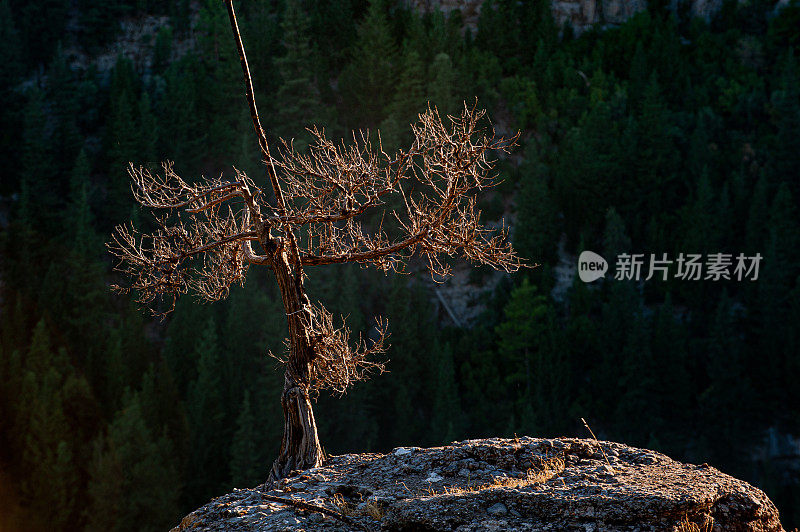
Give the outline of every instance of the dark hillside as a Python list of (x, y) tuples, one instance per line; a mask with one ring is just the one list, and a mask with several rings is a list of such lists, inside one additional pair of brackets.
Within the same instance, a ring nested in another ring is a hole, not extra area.
[[(387, 276), (353, 266), (308, 268), (307, 290), (357, 331), (366, 331), (374, 314), (388, 317), (391, 336), (386, 373), (355, 387), (343, 398), (320, 395), (315, 405), (322, 444), (330, 454), (385, 452), (402, 445), (433, 446), (473, 437), (588, 437), (582, 416), (600, 438), (661, 452), (686, 463), (705, 463), (762, 489), (780, 510), (784, 528), (800, 527), (800, 46), (800, 4), (759, 0), (725, 3), (706, 20), (655, 2), (622, 23), (577, 31), (555, 23), (551, 10), (538, 1), (490, 1), (473, 13), (418, 12), (398, 1), (241, 1), (237, 5), (264, 126), (273, 145), (284, 135), (307, 144), (304, 127), (314, 122), (338, 139), (354, 128), (380, 128), (387, 151), (410, 142), (408, 125), (429, 102), (450, 113), (476, 98), (501, 132), (521, 131), (519, 147), (497, 165), (504, 182), (481, 198), (482, 222), (510, 226), (515, 249), (540, 267), (508, 276), (455, 264), (455, 278), (436, 287), (415, 276)], [(129, 220), (152, 231), (131, 197), (126, 164), (156, 166), (168, 158), (185, 179), (234, 175), (232, 165), (263, 185), (266, 179), (241, 88), (239, 65), (223, 3), (218, 1), (0, 0), (0, 317), (0, 466), (3, 492), (17, 494), (22, 514), (43, 519), (51, 530), (165, 530), (213, 497), (263, 482), (282, 436), (281, 373), (266, 352), (282, 353), (286, 319), (269, 270), (256, 272), (219, 305), (200, 305), (187, 296), (162, 323), (108, 288), (121, 280), (104, 246), (114, 226)], [(591, 250), (609, 263), (604, 279), (583, 283), (576, 266), (581, 252)]]

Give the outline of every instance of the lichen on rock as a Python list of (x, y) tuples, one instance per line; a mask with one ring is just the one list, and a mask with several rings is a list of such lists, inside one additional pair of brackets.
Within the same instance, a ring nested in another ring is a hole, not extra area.
[(706, 465), (683, 464), (655, 451), (635, 448), (618, 443), (566, 438), (550, 439), (524, 438), (469, 440), (435, 448), (399, 448), (387, 454), (353, 454), (330, 457), (322, 467), (299, 472), (276, 483), (231, 492), (190, 513), (173, 531), (249, 530), (300, 530), (473, 531), (493, 530), (536, 531), (552, 530), (581, 531), (782, 531), (776, 507), (762, 491)]

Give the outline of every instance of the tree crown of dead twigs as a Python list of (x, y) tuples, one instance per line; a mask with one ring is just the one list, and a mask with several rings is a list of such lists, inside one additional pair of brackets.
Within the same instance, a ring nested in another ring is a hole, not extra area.
[[(275, 252), (285, 252), (294, 268), (348, 262), (374, 266), (384, 271), (404, 272), (411, 256), (418, 252), (425, 260), (434, 280), (441, 280), (452, 272), (444, 258), (459, 255), (472, 262), (511, 272), (524, 265), (508, 243), (506, 227), (493, 230), (481, 224), (475, 193), (496, 184), (491, 151), (507, 151), (516, 139), (496, 138), (493, 128), (478, 126), (485, 112), (465, 105), (460, 115), (446, 117), (447, 126), (435, 108), (428, 108), (412, 126), (414, 139), (409, 148), (390, 155), (383, 150), (379, 136), (375, 147), (367, 133), (354, 133), (352, 144), (334, 143), (316, 128), (309, 129), (314, 139), (306, 153), (296, 152), (290, 143), (282, 142), (275, 157), (262, 147), (276, 200), (274, 205), (250, 177), (235, 169), (235, 179), (205, 178), (191, 184), (176, 174), (171, 163), (163, 163), (161, 173), (142, 167), (128, 166), (135, 200), (153, 213), (157, 229), (141, 236), (130, 224), (117, 226), (107, 247), (120, 260), (117, 269), (130, 277), (130, 286), (113, 286), (120, 292), (136, 291), (136, 300), (157, 314), (171, 311), (178, 296), (194, 290), (202, 300), (215, 301), (226, 297), (232, 284), (243, 284), (249, 264), (272, 264)], [(329, 313), (320, 306), (310, 312), (307, 326), (311, 331), (317, 355), (315, 362), (316, 381), (339, 392), (351, 382), (360, 379), (366, 371), (383, 367), (365, 361), (366, 356), (383, 349), (384, 324), (380, 322), (380, 340), (354, 353), (347, 346), (348, 329), (335, 329)], [(264, 254), (254, 252), (252, 241), (259, 241)], [(166, 312), (158, 302), (167, 297)], [(362, 219), (378, 210), (368, 223)]]

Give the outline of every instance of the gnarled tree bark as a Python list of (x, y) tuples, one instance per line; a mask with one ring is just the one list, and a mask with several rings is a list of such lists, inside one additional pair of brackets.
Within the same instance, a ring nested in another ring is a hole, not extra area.
[(309, 329), (312, 311), (303, 287), (302, 270), (300, 264), (292, 264), (289, 253), (280, 245), (280, 240), (267, 237), (268, 241), (262, 244), (265, 249), (276, 249), (272, 255), (272, 266), (281, 294), (288, 322), (289, 334), (289, 354), (286, 364), (284, 384), (281, 400), (284, 417), (284, 433), (278, 458), (274, 462), (269, 475), (270, 481), (286, 477), (292, 471), (320, 466), (323, 458), (310, 397), (310, 381), (311, 365), (315, 357), (312, 334)]

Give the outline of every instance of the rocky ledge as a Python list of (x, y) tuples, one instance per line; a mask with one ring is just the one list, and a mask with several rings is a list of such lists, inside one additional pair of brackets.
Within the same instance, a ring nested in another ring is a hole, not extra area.
[(776, 507), (762, 491), (706, 465), (682, 464), (662, 454), (617, 443), (578, 439), (541, 439), (526, 438), (470, 440), (436, 448), (398, 448), (389, 453), (331, 456), (324, 466), (300, 472), (273, 485), (238, 490), (218, 498), (186, 516), (173, 531), (309, 531), (313, 530), (460, 531), (684, 531), (783, 531)]

